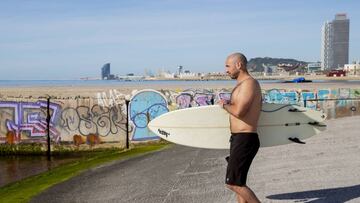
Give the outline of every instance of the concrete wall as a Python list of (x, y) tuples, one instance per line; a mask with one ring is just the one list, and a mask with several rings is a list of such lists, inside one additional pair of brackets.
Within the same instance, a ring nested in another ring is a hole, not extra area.
[[(85, 148), (100, 146), (101, 147), (109, 147), (113, 146), (124, 147), (126, 138), (126, 126), (127, 112), (125, 102), (125, 97), (117, 97), (116, 99), (112, 98), (62, 99), (51, 99), (50, 108), (50, 129), (52, 144), (57, 145), (64, 145), (79, 146)], [(159, 139), (146, 127), (149, 121), (162, 114), (172, 110), (214, 104), (220, 99), (230, 100), (231, 89), (208, 90), (200, 89), (189, 89), (180, 91), (162, 90), (142, 90), (131, 95), (131, 101), (129, 107), (129, 126), (130, 138), (133, 142)], [(47, 101), (42, 99), (2, 99), (0, 103), (0, 143), (9, 143), (13, 144), (24, 143), (46, 143), (47, 127), (46, 119), (47, 111)], [(272, 89), (262, 91), (264, 102), (273, 103), (293, 104), (304, 105), (304, 100), (313, 99), (338, 99), (333, 101), (310, 101), (306, 102), (307, 107), (315, 109), (323, 109), (328, 115), (328, 119), (339, 117), (360, 115), (360, 89), (339, 88), (341, 89), (323, 89), (314, 91), (306, 90), (294, 90)]]

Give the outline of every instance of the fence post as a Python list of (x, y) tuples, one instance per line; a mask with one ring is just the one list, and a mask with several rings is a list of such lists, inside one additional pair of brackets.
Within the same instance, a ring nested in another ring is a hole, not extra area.
[(50, 161), (51, 161), (51, 156), (50, 139), (50, 117), (51, 119), (50, 112), (50, 97), (48, 97), (47, 100), (47, 120), (46, 118), (47, 124), (47, 160)]
[(129, 103), (130, 101), (126, 99), (125, 101), (126, 107), (126, 112), (127, 110), (126, 117), (126, 149), (129, 149)]

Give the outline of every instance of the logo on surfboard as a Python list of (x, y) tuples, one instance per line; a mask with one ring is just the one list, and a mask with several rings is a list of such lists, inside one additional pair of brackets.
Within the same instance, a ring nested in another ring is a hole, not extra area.
[(159, 129), (158, 130), (159, 134), (163, 135), (167, 137), (171, 134), (163, 130)]

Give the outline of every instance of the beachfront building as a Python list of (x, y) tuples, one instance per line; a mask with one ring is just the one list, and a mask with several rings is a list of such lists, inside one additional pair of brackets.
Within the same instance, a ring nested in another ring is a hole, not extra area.
[(178, 66), (178, 75), (182, 74), (183, 72), (183, 66), (179, 65), (181, 66)]
[(145, 77), (140, 75), (136, 75), (133, 73), (129, 73), (124, 76), (117, 76), (115, 79), (122, 81), (141, 81), (145, 79)]
[(359, 62), (355, 62), (351, 64), (345, 64), (344, 67), (344, 71), (349, 75), (360, 75), (360, 62), (358, 61)]
[(321, 69), (324, 70), (338, 69), (348, 63), (349, 49), (349, 28), (350, 22), (347, 18), (346, 14), (340, 13), (342, 14), (336, 14), (335, 18), (333, 21), (325, 23), (322, 28), (322, 32), (321, 55)]
[(175, 77), (175, 73), (173, 73), (162, 71), (164, 72), (160, 72), (159, 77), (159, 78), (170, 79), (174, 79)]
[(317, 62), (313, 63), (309, 63), (307, 66), (307, 72), (309, 73), (313, 73), (317, 72), (321, 70), (321, 64), (320, 62)]
[(110, 69), (110, 63), (106, 63), (106, 65), (105, 63), (101, 69), (101, 76), (102, 80), (114, 80), (118, 78), (115, 75), (111, 74)]
[(105, 78), (105, 80), (109, 78), (110, 78), (110, 63), (106, 63), (106, 65), (105, 63), (101, 69), (101, 77), (104, 81)]
[(184, 72), (179, 74), (178, 77), (178, 78), (185, 79), (194, 79), (198, 77), (198, 74), (190, 72), (189, 70), (185, 70)]
[(224, 72), (211, 72), (209, 73), (202, 73), (200, 76), (201, 79), (206, 80), (224, 80), (229, 79), (229, 76)]
[(330, 64), (334, 63), (331, 61), (333, 60), (332, 56), (333, 54), (331, 53), (332, 49), (331, 44), (332, 46), (331, 39), (332, 30), (331, 22), (327, 22), (323, 25), (322, 30), (322, 35), (321, 54), (321, 69), (323, 70), (327, 70), (331, 69), (330, 66)]

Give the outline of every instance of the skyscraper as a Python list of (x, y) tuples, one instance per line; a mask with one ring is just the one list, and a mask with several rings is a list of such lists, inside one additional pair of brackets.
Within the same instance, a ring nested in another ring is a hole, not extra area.
[(110, 63), (106, 63), (106, 65), (105, 63), (101, 69), (101, 77), (103, 80), (106, 79), (110, 79)]
[(322, 30), (322, 35), (321, 54), (321, 69), (323, 70), (325, 70), (332, 69), (330, 68), (333, 63), (333, 60), (332, 45), (331, 41), (333, 32), (332, 31), (332, 27), (331, 22), (327, 22), (323, 25)]
[(330, 22), (326, 22), (322, 28), (322, 34), (321, 57), (321, 66), (322, 70), (337, 69), (335, 68), (342, 67), (348, 63), (349, 53), (349, 25), (350, 23), (348, 18), (347, 20), (346, 14), (336, 14), (335, 19)]

